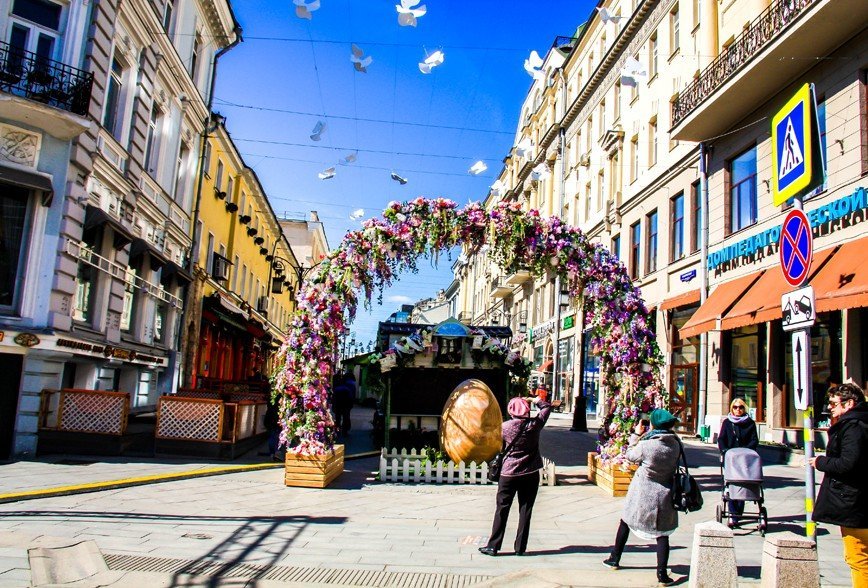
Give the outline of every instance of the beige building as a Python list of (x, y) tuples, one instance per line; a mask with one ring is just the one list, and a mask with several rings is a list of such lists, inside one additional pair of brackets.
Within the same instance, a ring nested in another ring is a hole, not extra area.
[[(829, 178), (805, 205), (814, 226), (816, 261), (818, 310), (830, 309), (815, 325), (814, 378), (819, 413), (826, 381), (866, 380), (866, 353), (858, 337), (868, 285), (855, 262), (853, 284), (843, 293), (831, 287), (843, 245), (865, 235), (864, 176), (868, 159), (865, 76), (868, 5), (854, 1), (758, 2), (738, 0), (727, 5), (705, 0), (603, 2), (611, 18), (604, 22), (596, 9), (573, 39), (558, 38), (545, 59), (544, 76), (534, 82), (522, 107), (516, 142), (486, 203), (509, 198), (572, 223), (619, 255), (653, 312), (674, 412), (682, 418), (686, 430), (695, 432), (704, 421), (714, 433), (733, 396), (744, 396), (767, 438), (795, 440), (796, 415), (787, 378), (790, 353), (780, 326), (781, 271), (777, 268), (777, 241), (769, 239), (787, 211), (771, 205), (771, 119), (801, 84), (815, 83)], [(462, 286), (462, 317), (475, 323), (492, 310), (507, 313), (521, 349), (535, 363), (537, 377), (553, 384), (554, 395), (571, 405), (580, 396), (590, 412), (600, 412), (603, 391), (599, 390), (595, 360), (584, 345), (580, 301), (562, 299), (557, 281), (533, 281), (526, 275), (501, 276), (482, 253), (455, 267)], [(703, 258), (702, 169), (707, 169), (708, 201), (707, 263)], [(700, 166), (700, 149), (708, 155)]]

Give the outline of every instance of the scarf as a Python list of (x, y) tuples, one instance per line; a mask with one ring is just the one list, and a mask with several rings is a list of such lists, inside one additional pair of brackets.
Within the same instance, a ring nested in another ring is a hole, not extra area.
[(661, 429), (654, 429), (644, 434), (640, 439), (640, 441), (647, 440), (659, 436), (667, 434), (673, 434), (671, 430)]
[(744, 422), (750, 418), (749, 414), (745, 414), (741, 416), (736, 416), (730, 413), (728, 416), (728, 420), (734, 424), (738, 424)]

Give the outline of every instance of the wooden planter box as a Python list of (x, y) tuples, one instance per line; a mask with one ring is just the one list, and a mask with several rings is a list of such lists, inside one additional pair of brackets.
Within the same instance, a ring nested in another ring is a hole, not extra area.
[(285, 462), (285, 486), (325, 488), (342, 473), (344, 464), (344, 445), (335, 445), (332, 452), (324, 455), (310, 456), (297, 455), (287, 452)]
[(618, 466), (613, 467), (611, 462), (603, 464), (600, 460), (599, 454), (595, 452), (588, 452), (588, 481), (593, 482), (611, 496), (616, 497), (625, 496), (629, 485), (637, 466), (631, 465), (627, 471), (624, 471)]

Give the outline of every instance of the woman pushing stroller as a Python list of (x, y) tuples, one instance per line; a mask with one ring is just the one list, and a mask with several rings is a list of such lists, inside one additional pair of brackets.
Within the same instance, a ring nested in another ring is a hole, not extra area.
[[(737, 397), (731, 402), (730, 411), (720, 428), (717, 441), (721, 456), (721, 463), (723, 464), (726, 452), (735, 448), (744, 448), (755, 450), (758, 446), (759, 442), (756, 425), (754, 421), (747, 412), (747, 406), (743, 398)], [(740, 517), (744, 511), (744, 500), (729, 500), (732, 515), (728, 523), (729, 528), (737, 525)]]

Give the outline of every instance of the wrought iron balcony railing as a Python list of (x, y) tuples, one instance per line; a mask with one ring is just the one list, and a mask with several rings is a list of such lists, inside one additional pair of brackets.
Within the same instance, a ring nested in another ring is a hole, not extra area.
[(0, 91), (6, 92), (65, 110), (86, 117), (89, 106), (93, 82), (93, 74), (37, 55), (11, 46), (7, 43), (0, 41)]
[(772, 4), (759, 16), (751, 24), (731, 45), (701, 72), (700, 76), (682, 91), (674, 102), (672, 116), (673, 126), (677, 126), (702, 103), (756, 56), (772, 41), (802, 15), (807, 8), (820, 0), (778, 0)]

